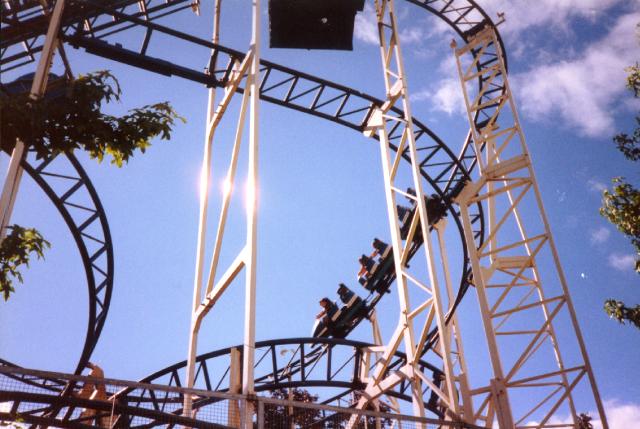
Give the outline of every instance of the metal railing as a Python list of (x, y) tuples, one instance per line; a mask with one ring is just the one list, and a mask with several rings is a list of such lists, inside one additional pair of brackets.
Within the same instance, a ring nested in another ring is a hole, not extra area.
[[(99, 378), (11, 367), (0, 367), (0, 425), (10, 423), (17, 427), (23, 424), (68, 428), (77, 427), (120, 428), (150, 428), (160, 426), (180, 426), (192, 428), (271, 428), (275, 429), (312, 428), (344, 428), (354, 414), (358, 416), (357, 428), (479, 429), (479, 427), (462, 423), (421, 418), (405, 415), (363, 410), (256, 396), (249, 396), (104, 378)], [(193, 412), (191, 416), (182, 416), (182, 406), (184, 395), (191, 395), (193, 399)], [(251, 423), (241, 421), (242, 411), (249, 401), (256, 412)], [(149, 400), (149, 396), (166, 398), (161, 408)], [(119, 394), (126, 390), (128, 395)]]

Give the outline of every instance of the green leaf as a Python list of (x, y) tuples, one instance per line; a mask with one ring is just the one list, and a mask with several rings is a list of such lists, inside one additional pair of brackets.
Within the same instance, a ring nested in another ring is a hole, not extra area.
[(38, 259), (44, 259), (44, 250), (50, 247), (50, 243), (42, 237), (38, 231), (32, 228), (25, 228), (18, 225), (13, 225), (6, 228), (10, 231), (0, 244), (0, 292), (6, 302), (15, 290), (13, 283), (14, 279), (23, 284), (23, 278), (19, 268), (24, 265), (28, 267), (31, 255), (29, 254), (35, 254)]
[(65, 95), (54, 98), (31, 99), (28, 94), (13, 95), (0, 99), (0, 115), (3, 119), (0, 130), (3, 137), (2, 143), (5, 150), (11, 150), (17, 138), (33, 149), (39, 158), (81, 149), (100, 162), (107, 156), (112, 158), (111, 163), (120, 167), (132, 157), (136, 151), (145, 152), (154, 138), (159, 137), (164, 140), (170, 140), (176, 118), (184, 123), (186, 121), (176, 113), (168, 102), (158, 103), (130, 110), (127, 114), (117, 117), (105, 114), (101, 111), (103, 104), (120, 100), (121, 89), (117, 80), (109, 71), (99, 71), (81, 76), (66, 85)]

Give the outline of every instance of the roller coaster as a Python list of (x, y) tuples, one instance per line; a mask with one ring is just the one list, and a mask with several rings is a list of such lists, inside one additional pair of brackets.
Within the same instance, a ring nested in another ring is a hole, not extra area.
[[(426, 190), (393, 191), (405, 196), (411, 207), (394, 206), (400, 240), (406, 242), (401, 263), (408, 266), (425, 246), (431, 252), (430, 235), (440, 233), (441, 220), (447, 219), (459, 236), (461, 251), (457, 261), (459, 275), (445, 309), (440, 309), (443, 325), (431, 326), (421, 336), (418, 357), (388, 346), (382, 357), (380, 337), (373, 344), (347, 339), (358, 325), (375, 321), (376, 307), (398, 281), (398, 246), (388, 245), (363, 284), (368, 294), (363, 299), (352, 293), (343, 300), (346, 305), (315, 330), (312, 338), (279, 339), (255, 342), (255, 360), (252, 372), (255, 393), (297, 388), (326, 388), (335, 393), (321, 401), (326, 405), (371, 394), (375, 382), (406, 372), (379, 392), (394, 400), (419, 403), (435, 418), (492, 426), (495, 417), (501, 428), (520, 426), (511, 416), (505, 421), (502, 399), (496, 399), (488, 388), (471, 389), (462, 382), (464, 370), (454, 377), (440, 348), (460, 335), (455, 321), (456, 311), (471, 286), (482, 287), (489, 281), (479, 267), (477, 251), (489, 245), (498, 253), (495, 232), (502, 223), (495, 220), (496, 207), (482, 199), (480, 190), (490, 173), (507, 183), (507, 163), (500, 161), (503, 146), (496, 151), (494, 141), (485, 137), (498, 127), (499, 114), (511, 97), (506, 80), (506, 54), (496, 25), (474, 0), (408, 0), (412, 5), (441, 19), (467, 44), (458, 54), (472, 57), (463, 81), (476, 84), (475, 95), (466, 95), (471, 129), (457, 154), (420, 120), (410, 117), (415, 148), (406, 145), (406, 110), (394, 103), (400, 97), (388, 88), (387, 100), (259, 58), (259, 99), (339, 124), (376, 139), (398, 153), (394, 168), (400, 163), (415, 165)], [(247, 58), (244, 53), (158, 23), (159, 19), (198, 7), (192, 0), (66, 0), (56, 36), (64, 45), (157, 74), (181, 78), (212, 88), (234, 88), (241, 95), (250, 89), (238, 77), (238, 67)], [(79, 375), (87, 365), (105, 323), (114, 286), (114, 255), (107, 217), (94, 185), (72, 153), (38, 160), (28, 151), (19, 163), (60, 212), (78, 248), (85, 271), (89, 302), (88, 326), (84, 346), (75, 368)], [(57, 2), (5, 0), (2, 5), (1, 68), (3, 72), (26, 70), (47, 47), (47, 35)], [(84, 427), (88, 423), (71, 410), (88, 406), (85, 399), (77, 398), (82, 384), (48, 377), (7, 372), (4, 377), (49, 393), (40, 397), (42, 405), (25, 410), (20, 405), (34, 400), (9, 389), (0, 393), (13, 413), (2, 413), (4, 419), (19, 414), (34, 426)], [(140, 382), (174, 387), (199, 386), (208, 391), (238, 393), (231, 375), (235, 360), (243, 358), (243, 344), (199, 355), (191, 376), (187, 359), (147, 376)], [(131, 417), (137, 409), (149, 419), (145, 427), (169, 424), (200, 427), (189, 415), (218, 401), (215, 397), (198, 397), (187, 410), (175, 406), (177, 398), (131, 387), (107, 392)], [(203, 57), (194, 56), (194, 64), (174, 63), (170, 57), (150, 56), (149, 47), (153, 38), (165, 38), (165, 43), (185, 43), (203, 53)], [(530, 263), (500, 258), (493, 255), (493, 270), (515, 271), (520, 279)], [(568, 380), (569, 370), (559, 361), (563, 400), (569, 397), (576, 382)], [(2, 84), (3, 97), (32, 85), (29, 75), (25, 79)], [(549, 310), (544, 296), (539, 297), (545, 312), (545, 335), (556, 341), (551, 322), (555, 309)], [(386, 134), (370, 131), (381, 110), (386, 120), (395, 121)], [(160, 411), (167, 410), (184, 420), (167, 422)], [(68, 181), (66, 190), (50, 185), (52, 179)], [(586, 356), (581, 374), (592, 377)], [(406, 375), (407, 367), (413, 367), (422, 380)], [(143, 30), (124, 40), (113, 36), (133, 33), (131, 29)], [(472, 395), (488, 395), (484, 402), (473, 402)], [(484, 156), (499, 162), (493, 166), (481, 161)], [(207, 71), (200, 68), (202, 58), (209, 58)], [(283, 348), (295, 351), (287, 357), (277, 351)], [(530, 242), (522, 238), (531, 259)], [(14, 368), (14, 364), (1, 359), (1, 365)], [(565, 293), (562, 302), (573, 312)], [(465, 406), (453, 406), (452, 397)], [(550, 406), (551, 416), (560, 406)], [(444, 360), (430, 360), (434, 353)], [(522, 299), (520, 307), (531, 305)], [(572, 399), (569, 406), (576, 417)], [(412, 150), (420, 157), (416, 163)], [(350, 406), (362, 407), (363, 401)], [(419, 227), (421, 217), (426, 228)], [(527, 349), (527, 359), (534, 353)], [(491, 187), (489, 193), (500, 193)]]

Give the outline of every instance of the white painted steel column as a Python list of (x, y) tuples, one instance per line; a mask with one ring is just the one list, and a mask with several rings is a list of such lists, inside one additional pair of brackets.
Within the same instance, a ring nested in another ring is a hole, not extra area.
[[(464, 417), (464, 422), (473, 423), (473, 404), (468, 389), (468, 370), (465, 357), (461, 332), (457, 312), (453, 312), (448, 326), (451, 330), (456, 344), (456, 351), (458, 363), (460, 371), (456, 377), (459, 381), (462, 400), (462, 406)], [(444, 269), (445, 283), (449, 305), (449, 312), (453, 308), (456, 298), (453, 289), (449, 267), (448, 256), (445, 238), (445, 233), (447, 222), (446, 218), (442, 218), (434, 227), (437, 232), (438, 241), (440, 252), (441, 263)]]
[[(54, 53), (59, 41), (58, 36), (66, 0), (58, 0), (55, 5), (51, 15), (44, 45), (33, 81), (30, 93), (31, 98), (37, 99), (43, 96), (45, 92), (48, 80), (49, 71), (52, 63)], [(0, 200), (0, 243), (6, 235), (16, 197), (18, 192), (22, 174), (22, 169), (19, 165), (26, 155), (24, 142), (17, 140), (12, 153)]]
[[(245, 313), (242, 391), (243, 395), (254, 395), (254, 365), (255, 343), (255, 318), (257, 251), (257, 215), (258, 181), (259, 100), (260, 76), (260, 21), (261, 17), (260, 0), (253, 0), (253, 18), (251, 50), (253, 54), (249, 75), (250, 81), (247, 88), (250, 92), (250, 118), (247, 191), (246, 203), (247, 207), (247, 237), (245, 257), (246, 280), (245, 291)], [(247, 429), (252, 428), (253, 405), (247, 402), (245, 423)]]
[[(207, 115), (203, 156), (199, 180), (199, 213), (198, 232), (194, 281), (194, 289), (187, 362), (186, 375), (187, 388), (193, 388), (195, 375), (195, 359), (197, 355), (197, 342), (200, 323), (197, 312), (201, 302), (203, 269), (205, 250), (206, 227), (207, 221), (210, 175), (212, 142), (214, 130), (210, 125), (214, 115), (216, 88), (211, 86), (208, 93)], [(212, 43), (219, 43), (219, 16), (220, 12), (218, 0), (215, 5)], [(183, 416), (191, 416), (192, 397), (185, 394), (183, 409)]]
[[(500, 428), (519, 426), (535, 415), (540, 427), (548, 427), (563, 405), (568, 405), (576, 425), (578, 420), (572, 392), (585, 373), (589, 377), (593, 395), (603, 426), (607, 428), (606, 418), (572, 304), (566, 281), (550, 229), (509, 84), (500, 44), (493, 27), (487, 26), (469, 39), (466, 46), (459, 49), (453, 44), (481, 177), (462, 191), (458, 199), (484, 326), (495, 377), (488, 386), (471, 390), (477, 394), (489, 394), (480, 407), (478, 417), (490, 424), (496, 414)], [(566, 369), (552, 321), (564, 307), (568, 312), (584, 363)], [(489, 235), (486, 243), (476, 243), (471, 228), (468, 205), (484, 203), (489, 209)], [(551, 254), (561, 288), (561, 294), (550, 287), (551, 297), (546, 297), (536, 259), (543, 248)], [(520, 336), (526, 345), (515, 362), (501, 361), (501, 347), (506, 350), (508, 346), (498, 340), (498, 335)], [(539, 307), (543, 317), (542, 323), (530, 313), (518, 323), (506, 324), (513, 314)], [(521, 216), (519, 210), (525, 196), (532, 194), (528, 205), (538, 209), (539, 220), (534, 216)], [(509, 403), (509, 392), (524, 391), (529, 399), (528, 404)], [(544, 398), (534, 393), (540, 386), (558, 386)], [(487, 119), (481, 129), (477, 129), (473, 117), (480, 113)], [(550, 346), (550, 353), (531, 359), (543, 344)], [(461, 56), (468, 53), (472, 56), (472, 63), (462, 68)], [(518, 229), (516, 235), (504, 227), (509, 219)], [(470, 83), (480, 77), (479, 91), (469, 90)], [(524, 297), (514, 292), (517, 287), (526, 287)], [(487, 288), (497, 289), (500, 294), (487, 294)], [(502, 195), (502, 206), (497, 205), (497, 198)], [(529, 361), (536, 364), (524, 367)], [(479, 415), (486, 408), (486, 416)], [(481, 266), (483, 260), (489, 266)]]
[[(445, 322), (439, 282), (435, 266), (434, 250), (431, 237), (420, 162), (415, 137), (406, 75), (400, 45), (400, 39), (393, 0), (375, 0), (382, 65), (386, 92), (386, 101), (373, 112), (365, 128), (365, 134), (370, 136), (377, 133), (380, 143), (383, 176), (387, 209), (394, 259), (399, 305), (399, 321), (394, 333), (387, 343), (362, 398), (358, 401), (358, 408), (364, 407), (366, 403), (391, 390), (404, 378), (411, 384), (414, 415), (425, 416), (422, 383), (427, 383), (445, 405), (448, 414), (455, 419), (459, 418), (459, 409), (456, 397), (455, 380), (451, 358), (450, 340)], [(439, 334), (437, 355), (441, 356), (446, 388), (442, 390), (417, 368), (429, 332), (434, 320)], [(415, 202), (415, 214), (405, 240), (401, 236), (396, 206), (400, 197), (406, 197)], [(421, 239), (424, 252), (425, 273), (415, 276), (407, 270), (406, 263), (412, 244)], [(385, 376), (390, 358), (399, 348), (403, 344), (408, 363), (398, 371)], [(399, 189), (397, 183), (405, 177), (412, 180), (407, 184), (415, 189), (415, 195), (411, 195)], [(410, 166), (403, 176), (398, 174), (403, 154), (409, 154)], [(391, 159), (390, 129), (400, 137), (399, 142), (394, 142), (397, 154)], [(409, 287), (414, 287), (420, 298), (415, 305), (411, 306)], [(424, 322), (420, 323), (420, 334), (416, 336), (416, 318), (424, 315)], [(349, 420), (347, 428), (353, 428), (357, 420), (356, 415)], [(403, 113), (396, 116), (394, 107)]]

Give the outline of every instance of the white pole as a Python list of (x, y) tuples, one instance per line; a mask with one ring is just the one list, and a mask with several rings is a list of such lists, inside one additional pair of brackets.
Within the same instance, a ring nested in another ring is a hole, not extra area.
[[(251, 48), (253, 52), (253, 56), (250, 71), (249, 80), (247, 89), (251, 92), (250, 107), (250, 119), (248, 169), (247, 194), (246, 202), (247, 206), (247, 236), (246, 269), (245, 313), (243, 368), (243, 384), (242, 391), (243, 395), (250, 395), (254, 393), (254, 364), (255, 342), (256, 267), (257, 251), (257, 197), (258, 175), (258, 140), (260, 67), (260, 0), (253, 0), (253, 19)], [(250, 429), (252, 422), (252, 404), (247, 402), (245, 424), (245, 428)]]
[[(58, 35), (60, 27), (61, 18), (64, 10), (65, 0), (58, 0), (55, 5), (50, 20), (42, 52), (32, 85), (30, 94), (32, 99), (37, 99), (43, 96), (45, 91), (48, 80), (48, 76), (55, 50), (58, 43)], [(25, 147), (24, 142), (17, 140), (12, 153), (0, 200), (0, 242), (4, 239), (11, 216), (19, 187), (22, 174), (22, 169), (19, 165), (25, 156)]]
[[(200, 199), (197, 247), (194, 281), (194, 290), (192, 306), (192, 312), (189, 341), (186, 374), (187, 388), (193, 388), (195, 375), (195, 360), (197, 353), (197, 342), (200, 323), (197, 312), (202, 299), (202, 284), (208, 205), (208, 201), (211, 161), (211, 149), (214, 130), (210, 125), (213, 118), (216, 92), (215, 87), (211, 87), (208, 92), (207, 116), (203, 158), (199, 181), (199, 195)], [(220, 6), (217, 0), (214, 11), (214, 19), (212, 41), (217, 44), (219, 37), (219, 22)], [(183, 407), (183, 416), (191, 417), (192, 400), (191, 395), (185, 395)]]

